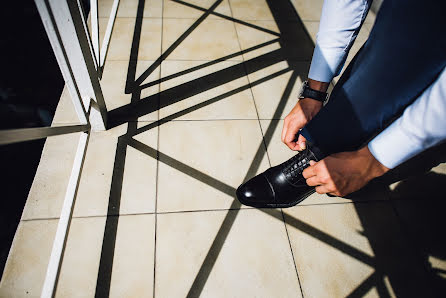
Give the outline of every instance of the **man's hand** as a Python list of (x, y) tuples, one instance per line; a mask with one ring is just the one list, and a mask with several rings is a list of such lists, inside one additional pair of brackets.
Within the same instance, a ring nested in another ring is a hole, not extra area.
[[(304, 150), (306, 146), (306, 140), (301, 134), (296, 142), (296, 136), (303, 127), (319, 112), (322, 107), (323, 103), (319, 101), (309, 98), (305, 98), (298, 101), (298, 102), (288, 115), (285, 117), (284, 122), (281, 139), (291, 150)], [(326, 92), (327, 88), (328, 90), (329, 83), (316, 81), (308, 78), (309, 87), (315, 90)]]
[(386, 173), (389, 169), (376, 160), (369, 150), (367, 146), (357, 151), (337, 153), (329, 156), (318, 162), (311, 161), (310, 166), (303, 171), (303, 175), (306, 181), (309, 186), (316, 186), (316, 192), (321, 194), (326, 193), (342, 197), (358, 190), (367, 184), (369, 181)]
[(292, 150), (304, 150), (306, 145), (306, 140), (301, 134), (296, 142), (296, 136), (303, 127), (318, 113), (321, 108), (323, 103), (319, 101), (313, 99), (307, 98), (299, 100), (295, 107), (291, 111), (284, 119), (284, 124), (281, 138), (284, 143)]

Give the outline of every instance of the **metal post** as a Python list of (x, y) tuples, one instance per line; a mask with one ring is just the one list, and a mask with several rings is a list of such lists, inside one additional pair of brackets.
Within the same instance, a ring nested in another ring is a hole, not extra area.
[(55, 288), (59, 273), (63, 253), (67, 238), (69, 226), (71, 221), (73, 208), (80, 178), (80, 174), (82, 169), (90, 133), (86, 133), (82, 133), (80, 137), (76, 154), (66, 193), (53, 245), (45, 279), (41, 295), (42, 298), (50, 298), (54, 296)]
[(100, 53), (101, 53), (99, 63), (99, 69), (101, 70), (101, 74), (104, 66), (106, 57), (108, 52), (109, 42), (110, 44), (111, 35), (115, 21), (116, 18), (120, 0), (114, 0), (111, 11), (107, 26)]
[(99, 45), (99, 34), (98, 13), (98, 1), (96, 0), (91, 0), (90, 3), (91, 10), (90, 11), (91, 26), (92, 34), (92, 38), (94, 54), (98, 65), (99, 65), (100, 58)]
[(54, 49), (59, 47), (64, 54), (63, 57), (59, 57), (60, 52), (54, 51), (58, 60), (61, 60), (66, 63), (60, 63), (61, 70), (65, 65), (71, 70), (72, 78), (66, 81), (68, 85), (72, 84), (77, 86), (77, 90), (83, 102), (85, 107), (90, 106), (90, 100), (92, 108), (89, 117), (90, 123), (93, 130), (105, 130), (106, 124), (107, 112), (102, 92), (96, 67), (95, 59), (92, 54), (91, 41), (86, 30), (86, 24), (79, 1), (63, 0), (35, 0), (45, 27), (52, 27), (55, 31), (46, 30)]
[(60, 69), (63, 76), (76, 112), (80, 122), (84, 125), (88, 123), (85, 106), (83, 103), (82, 97), (74, 76), (69, 60), (61, 39), (60, 33), (55, 23), (54, 16), (49, 8), (47, 1), (43, 0), (36, 0), (35, 3), (39, 12), (45, 29), (53, 50)]

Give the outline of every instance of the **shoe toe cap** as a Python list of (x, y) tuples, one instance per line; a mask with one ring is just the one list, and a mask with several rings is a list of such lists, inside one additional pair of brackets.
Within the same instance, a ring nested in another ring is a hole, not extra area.
[(256, 176), (240, 186), (236, 191), (237, 197), (242, 204), (250, 206), (255, 206), (260, 204), (271, 203), (274, 199), (273, 193), (269, 184), (265, 176), (261, 174), (261, 175)]

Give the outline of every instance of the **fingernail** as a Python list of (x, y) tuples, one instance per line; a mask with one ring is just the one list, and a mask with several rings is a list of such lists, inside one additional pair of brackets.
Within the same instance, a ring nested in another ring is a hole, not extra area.
[(305, 150), (306, 148), (306, 142), (301, 142), (300, 146), (302, 150)]

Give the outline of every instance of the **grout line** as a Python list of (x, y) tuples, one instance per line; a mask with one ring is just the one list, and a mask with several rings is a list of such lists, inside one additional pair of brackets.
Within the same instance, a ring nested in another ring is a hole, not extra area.
[[(159, 163), (160, 141), (160, 124), (157, 127), (157, 141), (156, 166), (155, 189), (155, 215), (154, 238), (154, 249), (153, 283), (153, 292), (152, 296), (155, 298), (156, 294), (156, 266), (157, 244), (157, 216), (158, 204), (159, 182)], [(161, 18), (161, 35), (160, 50), (162, 56), (163, 54), (163, 46), (164, 18)], [(159, 82), (158, 87), (158, 96), (157, 98), (158, 102), (157, 117), (159, 122), (160, 116), (160, 91), (161, 85)], [(161, 78), (162, 70), (162, 63), (160, 63), (159, 68), (159, 78)], [(162, 8), (161, 15), (164, 16), (164, 0), (162, 3)]]
[(196, 213), (215, 212), (221, 212), (234, 211), (249, 210), (258, 209), (256, 208), (251, 207), (248, 207), (244, 208), (227, 208), (215, 209), (195, 210), (190, 210), (174, 211), (170, 211), (158, 212), (158, 214), (163, 215), (173, 214), (188, 213)]
[(46, 218), (41, 218), (25, 219), (21, 219), (20, 222), (27, 222), (36, 221), (51, 220), (59, 220), (59, 217), (50, 217)]
[[(243, 67), (245, 71), (246, 77), (248, 81), (250, 93), (251, 93), (253, 105), (254, 105), (257, 117), (259, 127), (261, 132), (262, 140), (265, 150), (269, 165), (271, 168), (271, 161), (269, 155), (264, 137), (264, 133), (261, 125), (260, 118), (258, 110), (254, 96), (252, 89), (251, 81), (249, 77), (247, 68), (244, 60), (244, 56), (242, 53), (243, 63)], [(237, 39), (240, 48), (242, 48), (241, 45), (235, 22), (232, 22), (233, 24)], [(229, 8), (231, 13), (231, 15), (233, 15), (232, 8), (230, 1), (228, 1)]]
[[(213, 62), (217, 60), (221, 60), (217, 62), (222, 63), (227, 61), (236, 62), (241, 62), (244, 60), (236, 60), (232, 58), (226, 59), (222, 59), (225, 57), (223, 56), (224, 57), (220, 57), (213, 59), (180, 59), (176, 58), (174, 59), (169, 58), (165, 60), (162, 61), (167, 62), (177, 62), (175, 61), (184, 62)], [(289, 60), (284, 61), (286, 60), (278, 61), (277, 63), (289, 61), (294, 62), (311, 62), (311, 59), (287, 59)], [(112, 59), (106, 61), (110, 61), (125, 62), (134, 61), (134, 59)], [(153, 62), (157, 60), (152, 59), (136, 59), (136, 61), (142, 61)], [(272, 59), (258, 59), (261, 60), (274, 60)], [(244, 55), (240, 54), (236, 57)], [(350, 59), (349, 61), (345, 61), (347, 62), (351, 61)]]
[[(240, 21), (247, 22), (255, 22), (259, 21), (264, 22), (287, 23), (296, 23), (296, 20), (292, 19), (284, 19), (276, 21), (275, 19), (248, 19), (236, 18), (233, 16), (225, 16), (227, 17), (236, 19)], [(155, 19), (178, 20), (196, 20), (200, 17), (170, 17), (150, 16), (146, 16), (142, 18), (145, 19)], [(230, 21), (232, 20), (228, 20), (223, 17), (212, 14), (209, 17), (210, 20), (225, 21)], [(134, 19), (137, 17), (135, 16), (116, 16), (117, 19)], [(320, 20), (310, 19), (301, 19), (302, 22), (320, 22)], [(97, 18), (100, 19), (109, 19), (109, 16), (101, 16)], [(364, 24), (372, 24), (372, 22), (364, 22)]]
[[(263, 208), (247, 207), (242, 208), (221, 208), (213, 209), (191, 210), (165, 211), (157, 212), (151, 212), (129, 213), (124, 214), (102, 215), (95, 215), (77, 216), (73, 216), (73, 218), (80, 219), (87, 218), (110, 217), (118, 217), (148, 215), (159, 215), (170, 214), (189, 213), (212, 212), (217, 212), (233, 210), (248, 210), (259, 209), (263, 210), (272, 208)], [(321, 203), (303, 204), (297, 205), (290, 208), (300, 208), (310, 206), (321, 206), (334, 205), (357, 204), (384, 203), (391, 203), (391, 201), (387, 199), (381, 199), (377, 200), (351, 201), (343, 202)], [(49, 217), (45, 218), (41, 218), (21, 219), (20, 222), (25, 222), (47, 220), (58, 220), (58, 217)], [(420, 201), (418, 200), (409, 200), (412, 201)], [(277, 209), (276, 207), (271, 209)], [(405, 200), (409, 201), (408, 199)]]
[[(228, 15), (224, 16), (227, 17), (235, 19), (239, 21), (248, 22), (257, 22), (259, 21), (264, 22), (285, 23), (296, 23), (297, 21), (298, 20), (292, 19), (283, 19), (276, 21), (278, 20), (272, 19), (249, 19), (237, 18), (233, 16), (226, 16)], [(164, 19), (181, 20), (193, 19), (194, 20), (198, 19), (199, 18), (189, 17), (164, 17)], [(226, 19), (222, 16), (218, 16), (213, 14), (210, 15), (214, 17), (209, 18), (212, 20), (226, 21), (230, 21), (232, 22), (234, 21)], [(319, 20), (301, 20), (304, 21), (308, 21), (319, 22)], [(154, 17), (149, 17), (152, 18), (156, 18)]]
[[(166, 117), (159, 121), (166, 122), (190, 122), (211, 121), (252, 121), (256, 120), (269, 121), (281, 121), (285, 119), (275, 118), (271, 119), (261, 118), (232, 118), (212, 119), (179, 119), (177, 118), (173, 119), (169, 119), (169, 116)], [(140, 120), (136, 121), (132, 120), (130, 120), (125, 122), (137, 122), (150, 123), (157, 122), (157, 120)]]
[[(159, 121), (166, 122), (183, 122), (204, 121), (251, 121), (255, 120), (270, 121), (281, 121), (285, 119), (281, 118), (252, 118), (231, 118), (211, 119), (179, 119), (177, 118), (173, 119), (169, 119), (169, 116), (165, 116), (167, 117), (162, 119), (164, 120), (160, 120)], [(131, 120), (130, 120), (125, 123), (130, 122), (144, 122), (151, 123), (156, 122), (159, 120), (137, 120), (139, 121)]]
[[(280, 20), (270, 19), (248, 19), (236, 18), (233, 16), (225, 16), (227, 17), (239, 20), (245, 22), (259, 22), (257, 21), (263, 22), (286, 23), (295, 23), (298, 21), (294, 19), (284, 19)], [(142, 19), (153, 19), (157, 20), (161, 19), (172, 20), (196, 20), (200, 17), (167, 17), (151, 16), (147, 16)], [(223, 17), (211, 14), (209, 17), (210, 20), (223, 21), (234, 21), (228, 20)], [(137, 16), (116, 16), (117, 19), (135, 19)], [(301, 19), (302, 22), (320, 22), (320, 19)], [(109, 19), (109, 16), (102, 16), (97, 19)], [(373, 22), (364, 22), (364, 24), (373, 24)]]
[[(130, 16), (116, 16), (116, 19), (136, 19), (136, 16), (132, 17)], [(143, 19), (150, 19), (159, 20), (163, 18), (159, 17), (153, 16), (155, 17), (143, 17)], [(98, 19), (107, 19), (108, 21), (109, 17), (109, 15), (108, 17), (98, 17)]]
[(280, 209), (282, 216), (282, 218), (286, 233), (293, 261), (297, 277), (299, 285), (299, 287), (301, 291), (302, 298), (304, 297), (303, 289), (302, 287), (302, 283), (300, 280), (300, 279), (297, 267), (296, 260), (294, 256), (294, 254), (290, 238), (287, 225), (285, 220), (285, 216), (282, 208)]

